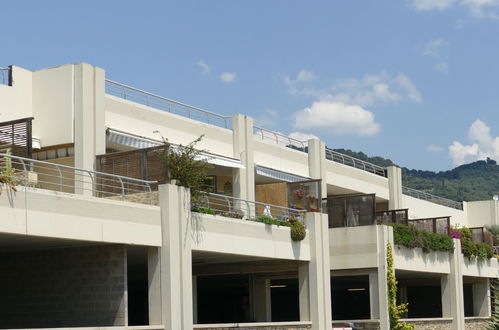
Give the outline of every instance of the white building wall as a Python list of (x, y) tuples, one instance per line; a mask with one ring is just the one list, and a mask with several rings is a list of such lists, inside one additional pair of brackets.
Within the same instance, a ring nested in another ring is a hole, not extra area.
[(15, 66), (12, 66), (13, 81), (11, 86), (0, 84), (0, 122), (9, 121), (22, 118), (30, 117), (34, 116), (33, 111), (32, 88), (32, 72), (28, 70)]
[(476, 201), (467, 203), (467, 211), (468, 225), (471, 227), (478, 227), (486, 225), (489, 226), (495, 225), (499, 225), (499, 201), (490, 200), (486, 201)]
[(403, 199), (405, 207), (409, 209), (409, 219), (429, 218), (438, 217), (451, 216), (451, 224), (455, 225), (458, 224), (468, 226), (468, 221), (466, 215), (466, 203), (464, 203), (464, 210), (460, 210), (448, 207), (406, 195), (403, 195)]

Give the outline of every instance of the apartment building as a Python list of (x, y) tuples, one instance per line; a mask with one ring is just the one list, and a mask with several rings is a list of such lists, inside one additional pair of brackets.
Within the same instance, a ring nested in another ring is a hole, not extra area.
[[(387, 242), (392, 244), (395, 274), (399, 284), (399, 300), (410, 304), (405, 320), (417, 324), (417, 329), (479, 329), (491, 316), (490, 279), (499, 278), (498, 258), (479, 260), (463, 256), (459, 239), (454, 239), (453, 252), (428, 252), (395, 244), (393, 228), (380, 222), (399, 222), (438, 233), (448, 233), (451, 223), (473, 228), (473, 240), (484, 241), (487, 235), (482, 226), (499, 224), (499, 201), (458, 203), (403, 187), (400, 167), (383, 168), (336, 152), (317, 139), (299, 141), (255, 125), (251, 117), (238, 113), (227, 117), (106, 79), (105, 70), (83, 63), (31, 71), (15, 66), (0, 70), (0, 169), (15, 172), (16, 192), (3, 183), (0, 205), (0, 328), (19, 328), (214, 329), (328, 329), (350, 325), (359, 329), (389, 329), (387, 286)], [(166, 182), (165, 165), (156, 152), (164, 148), (163, 139), (172, 145), (186, 145), (201, 135), (205, 136), (196, 147), (204, 151), (200, 156), (212, 165), (202, 206), (192, 209), (189, 190)], [(290, 239), (289, 219), (305, 223), (306, 235), (300, 242)]]

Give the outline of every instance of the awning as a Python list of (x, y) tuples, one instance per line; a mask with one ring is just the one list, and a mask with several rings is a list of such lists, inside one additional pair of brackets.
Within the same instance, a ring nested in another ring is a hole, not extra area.
[[(113, 143), (130, 147), (138, 149), (160, 146), (164, 143), (161, 141), (139, 136), (114, 129), (108, 128), (107, 131), (107, 141)], [(206, 152), (204, 152), (199, 155), (198, 160), (204, 160), (209, 163), (215, 165), (233, 168), (245, 168), (241, 161), (237, 159), (213, 154)], [(173, 145), (173, 149), (177, 146)]]
[(281, 171), (258, 165), (255, 166), (256, 172), (256, 174), (283, 181), (290, 182), (294, 182), (311, 180), (311, 178), (305, 177), (300, 176)]

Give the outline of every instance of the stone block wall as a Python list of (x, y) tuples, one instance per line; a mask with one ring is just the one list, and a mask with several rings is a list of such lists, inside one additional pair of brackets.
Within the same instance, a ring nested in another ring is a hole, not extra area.
[(63, 248), (7, 253), (0, 253), (0, 328), (62, 327), (103, 326), (127, 325), (127, 301), (126, 248), (121, 245), (100, 245), (94, 246)]

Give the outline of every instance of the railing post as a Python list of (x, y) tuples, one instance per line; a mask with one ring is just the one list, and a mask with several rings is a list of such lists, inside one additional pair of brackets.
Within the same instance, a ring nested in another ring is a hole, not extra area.
[(123, 202), (125, 194), (124, 189), (124, 185), (123, 181), (121, 177), (118, 177), (119, 181), (120, 181), (121, 189), (121, 199)]

